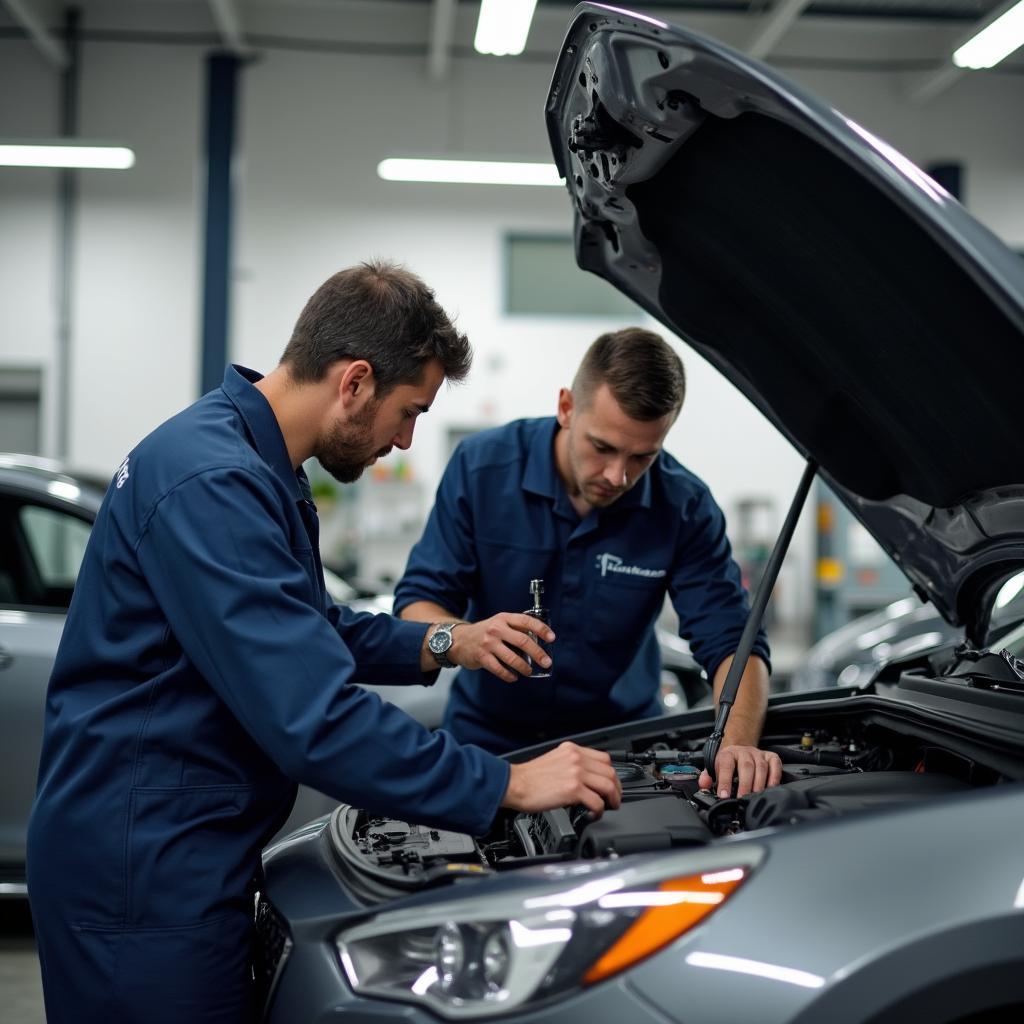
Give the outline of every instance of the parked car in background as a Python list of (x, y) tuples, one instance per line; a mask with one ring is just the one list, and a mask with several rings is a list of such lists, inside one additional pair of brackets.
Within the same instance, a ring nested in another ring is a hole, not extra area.
[(36, 786), (46, 689), (82, 555), (105, 488), (96, 481), (64, 473), (55, 463), (25, 456), (0, 454), (0, 781), (0, 895), (24, 894), (26, 825)]
[[(266, 850), (257, 919), (257, 972), (266, 1022), (355, 1020), (416, 1024), (438, 1021), (585, 1024), (811, 1024), (958, 1024), (1024, 1020), (1024, 636), (999, 634), (992, 613), (1003, 587), (1024, 568), (1024, 433), (1019, 380), (1003, 371), (1024, 354), (1024, 264), (903, 155), (771, 69), (712, 40), (617, 6), (580, 4), (558, 53), (546, 108), (549, 139), (574, 212), (577, 262), (626, 294), (707, 359), (753, 402), (807, 461), (798, 494), (819, 474), (962, 640), (964, 646), (892, 659), (868, 684), (771, 696), (762, 743), (782, 758), (782, 784), (760, 794), (722, 797), (696, 786), (714, 716), (704, 709), (575, 736), (608, 751), (623, 786), (623, 803), (595, 821), (576, 805), (535, 813), (500, 810), (484, 835), (470, 836), (345, 805)], [(545, 747), (508, 755), (524, 761)]]

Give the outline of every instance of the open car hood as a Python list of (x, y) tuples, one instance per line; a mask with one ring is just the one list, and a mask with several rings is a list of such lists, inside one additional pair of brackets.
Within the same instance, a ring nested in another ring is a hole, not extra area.
[(997, 585), (1024, 563), (1024, 404), (1018, 368), (1024, 351), (1024, 263), (910, 161), (858, 125), (757, 62), (710, 40), (646, 16), (599, 4), (578, 6), (555, 69), (546, 109), (549, 141), (575, 207), (576, 252), (580, 266), (606, 279), (716, 365), (806, 456), (819, 462), (821, 475), (944, 617), (981, 640)]

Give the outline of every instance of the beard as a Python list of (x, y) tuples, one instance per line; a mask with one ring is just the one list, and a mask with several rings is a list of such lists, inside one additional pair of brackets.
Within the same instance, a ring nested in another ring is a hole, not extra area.
[(379, 403), (371, 403), (345, 425), (337, 420), (317, 444), (314, 455), (325, 470), (340, 483), (352, 483), (359, 479), (369, 462), (376, 458), (385, 456), (391, 452), (391, 446), (375, 450), (373, 438), (373, 427)]

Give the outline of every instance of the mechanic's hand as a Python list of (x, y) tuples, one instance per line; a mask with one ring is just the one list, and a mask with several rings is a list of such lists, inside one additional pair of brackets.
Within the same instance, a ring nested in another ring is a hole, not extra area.
[[(760, 792), (781, 782), (782, 774), (782, 763), (779, 755), (751, 746), (731, 745), (720, 748), (715, 763), (719, 797), (726, 798), (732, 795), (732, 783), (734, 775), (739, 777), (736, 796), (744, 796), (752, 792)], [(713, 782), (706, 768), (700, 775), (698, 784), (700, 789), (711, 789)]]
[(470, 669), (483, 668), (506, 682), (515, 682), (518, 675), (527, 676), (531, 674), (531, 669), (520, 653), (524, 653), (545, 669), (550, 667), (551, 659), (528, 634), (532, 632), (548, 643), (554, 641), (555, 635), (548, 626), (535, 617), (520, 613), (500, 613), (479, 622), (462, 624), (452, 632), (452, 644), (448, 652), (449, 659), (457, 664)]
[(608, 753), (578, 746), (571, 742), (563, 742), (557, 748), (528, 762), (512, 765), (508, 786), (501, 805), (515, 810), (534, 812), (575, 804), (584, 804), (596, 820), (606, 808), (618, 808), (621, 801), (621, 786)]

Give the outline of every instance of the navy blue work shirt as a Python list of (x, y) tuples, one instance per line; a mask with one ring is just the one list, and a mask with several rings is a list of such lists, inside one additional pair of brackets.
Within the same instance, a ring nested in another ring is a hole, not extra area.
[(419, 658), (425, 626), (340, 608), (326, 596), (318, 550), (317, 520), (305, 474), (293, 470), (275, 415), (246, 369), (228, 368), (222, 386), (158, 428), (129, 454), (113, 479), (91, 534), (50, 682), (38, 790), (29, 829), (28, 877), (50, 1024), (65, 1021), (236, 1021), (248, 1011), (248, 936), (252, 918), (251, 881), (258, 871), (260, 850), (288, 816), (297, 781), (379, 813), (477, 834), (488, 829), (507, 787), (508, 765), (478, 748), (459, 746), (447, 733), (431, 733), (398, 709), (353, 683), (425, 683)]
[[(457, 737), (501, 753), (543, 739), (657, 714), (660, 661), (654, 626), (667, 592), (679, 617), (680, 633), (710, 678), (737, 646), (749, 609), (738, 566), (732, 558), (723, 515), (705, 484), (663, 450), (640, 481), (612, 505), (579, 517), (557, 472), (553, 448), (558, 424), (553, 417), (518, 421), (468, 438), (457, 448), (440, 483), (432, 513), (395, 592), (395, 612), (418, 600), (433, 601), (456, 615), (477, 622), (500, 612), (521, 611), (530, 606), (529, 580), (542, 577), (556, 640), (551, 649), (551, 677), (506, 683), (485, 670), (461, 670), (454, 683), (444, 723)], [(768, 646), (762, 632), (753, 650), (768, 662)]]

